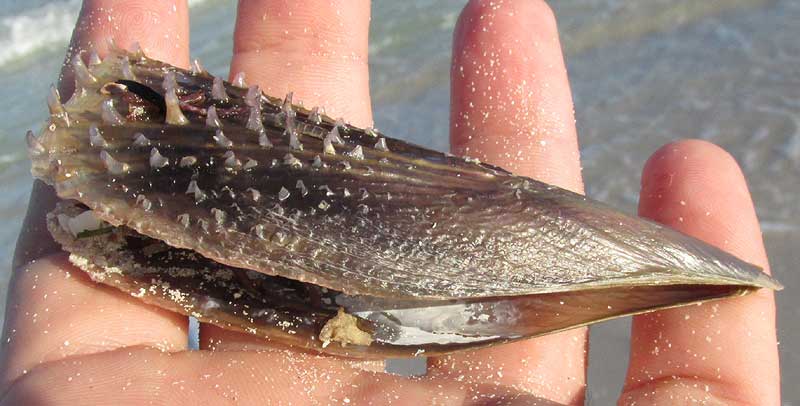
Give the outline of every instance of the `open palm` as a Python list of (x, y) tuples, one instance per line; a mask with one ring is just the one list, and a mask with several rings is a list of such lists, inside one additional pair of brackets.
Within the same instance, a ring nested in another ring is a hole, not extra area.
[[(42, 222), (54, 199), (52, 191), (37, 181), (17, 251), (2, 344), (0, 391), (3, 405), (44, 404), (384, 404), (583, 404), (586, 387), (587, 330), (581, 329), (482, 350), (431, 359), (426, 377), (407, 378), (370, 371), (349, 360), (300, 352), (254, 337), (225, 331), (209, 325), (201, 326), (201, 351), (187, 351), (187, 318), (152, 307), (113, 289), (92, 283), (82, 272), (73, 268), (47, 235)], [(453, 150), (577, 192), (582, 192), (579, 155), (571, 97), (554, 17), (545, 3), (533, 0), (471, 1), (461, 14), (453, 40), (451, 138)], [(779, 403), (779, 382), (772, 292), (761, 291), (751, 296), (634, 317), (632, 356), (621, 404), (730, 404), (773, 405)], [(282, 95), (290, 91), (306, 105), (323, 105), (331, 116), (344, 117), (359, 127), (373, 124), (368, 79), (367, 47), (370, 6), (367, 0), (240, 0), (230, 75), (242, 72), (269, 95)], [(768, 269), (757, 221), (744, 179), (733, 158), (717, 147), (701, 141), (680, 141), (661, 148), (648, 162), (643, 172), (640, 214), (696, 236)], [(110, 39), (122, 46), (138, 42), (150, 57), (188, 68), (189, 21), (185, 0), (85, 0), (67, 58), (92, 46), (103, 55)], [(71, 90), (71, 73), (65, 69), (61, 90), (66, 97)]]

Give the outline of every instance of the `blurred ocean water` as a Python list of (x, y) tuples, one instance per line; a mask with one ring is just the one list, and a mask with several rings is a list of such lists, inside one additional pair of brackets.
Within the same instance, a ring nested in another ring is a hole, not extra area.
[[(562, 0), (551, 2), (558, 18), (574, 95), (587, 194), (630, 212), (635, 212), (641, 166), (657, 147), (676, 138), (699, 137), (721, 145), (731, 152), (743, 168), (756, 204), (774, 273), (788, 288), (778, 295), (780, 337), (785, 401), (800, 401), (800, 387), (786, 383), (800, 382), (800, 300), (792, 293), (800, 284), (796, 268), (800, 261), (800, 250), (794, 249), (800, 239), (800, 96), (800, 2), (793, 0), (661, 0), (642, 2), (619, 0)], [(464, 0), (418, 0), (399, 2), (374, 2), (370, 51), (372, 89), (376, 125), (388, 134), (444, 151), (448, 146), (449, 65), (451, 33)], [(79, 0), (33, 1), (0, 0), (0, 109), (3, 113), (0, 129), (0, 219), (5, 225), (0, 232), (0, 258), (8, 269), (30, 189), (29, 165), (24, 151), (23, 135), (27, 129), (37, 129), (47, 114), (43, 98), (50, 83), (55, 80), (80, 4)], [(232, 1), (222, 0), (192, 1), (192, 52), (213, 74), (226, 75), (231, 48), (235, 8)], [(593, 327), (589, 404), (611, 404), (620, 387), (626, 366), (628, 320), (621, 320)], [(8, 271), (0, 279), (3, 301), (8, 279)]]

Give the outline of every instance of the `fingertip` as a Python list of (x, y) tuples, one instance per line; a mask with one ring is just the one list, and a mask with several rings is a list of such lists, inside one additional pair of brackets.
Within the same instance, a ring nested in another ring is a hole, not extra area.
[[(552, 39), (552, 35), (557, 33), (557, 23), (555, 14), (550, 6), (544, 1), (539, 0), (533, 1), (521, 1), (499, 2), (491, 0), (470, 0), (461, 11), (454, 30), (454, 45), (461, 45), (464, 41), (471, 40), (481, 36), (493, 36), (516, 33), (516, 26), (522, 26), (528, 29), (530, 34), (534, 36), (542, 36)], [(479, 23), (490, 15), (496, 20), (490, 22), (486, 21), (489, 26), (496, 25), (497, 30), (473, 30), (469, 28)]]
[[(71, 62), (75, 56), (91, 49), (97, 51), (100, 57), (106, 55), (111, 42), (122, 49), (132, 49), (134, 44), (138, 44), (147, 56), (181, 67), (189, 67), (189, 26), (188, 5), (186, 0), (133, 0), (122, 3), (115, 0), (85, 0), (78, 17), (66, 55), (59, 79), (59, 91), (64, 100), (68, 99), (74, 90), (74, 83)], [(84, 55), (85, 63), (88, 55)]]
[(331, 117), (342, 118), (352, 124), (365, 127), (373, 124), (369, 89), (368, 44), (370, 13), (370, 2), (366, 0), (329, 1), (325, 0), (312, 0), (301, 2), (270, 0), (239, 1), (234, 39), (234, 53), (231, 63), (231, 77), (241, 72), (246, 73), (248, 83), (259, 85), (264, 93), (281, 97), (292, 91), (295, 102), (301, 102), (309, 107), (322, 107)]
[(642, 174), (639, 208), (640, 215), (668, 225), (732, 253), (747, 261), (767, 268), (766, 256), (761, 239), (760, 227), (744, 174), (733, 156), (722, 148), (710, 142), (696, 139), (687, 139), (670, 143), (657, 150), (648, 160), (644, 167)]
[[(696, 181), (703, 181), (714, 177), (723, 176), (729, 185), (739, 187), (744, 181), (744, 177), (740, 168), (734, 157), (722, 147), (708, 141), (697, 139), (683, 139), (666, 144), (655, 151), (645, 163), (642, 176), (642, 190), (657, 187), (665, 175), (674, 174), (689, 176), (683, 180)], [(699, 178), (705, 176), (709, 178)]]
[(578, 146), (570, 87), (559, 40), (556, 19), (553, 12), (544, 1), (471, 1), (460, 14), (454, 34), (451, 73), (451, 149), (455, 154), (472, 156), (503, 167), (521, 175), (529, 176), (577, 191), (582, 191)]
[(148, 56), (178, 66), (188, 67), (189, 61), (188, 48), (189, 38), (188, 5), (186, 0), (128, 0), (122, 6), (114, 0), (86, 0), (83, 5), (73, 36), (73, 40), (70, 49), (74, 52), (78, 52), (89, 46), (94, 47), (102, 56), (108, 49), (109, 41), (113, 40), (115, 45), (128, 50), (137, 42)]

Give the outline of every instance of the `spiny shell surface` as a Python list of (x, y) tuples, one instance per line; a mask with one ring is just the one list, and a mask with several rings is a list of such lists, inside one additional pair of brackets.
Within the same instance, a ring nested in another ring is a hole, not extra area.
[(223, 264), (306, 282), (348, 293), (399, 299), (443, 299), (514, 296), (628, 286), (720, 284), (776, 287), (780, 286), (755, 267), (705, 243), (641, 219), (624, 215), (586, 197), (484, 164), (418, 147), (370, 130), (356, 128), (283, 100), (264, 96), (255, 88), (247, 89), (223, 83), (203, 72), (189, 72), (137, 55), (118, 51), (79, 75), (78, 92), (63, 106), (51, 107), (52, 119), (41, 135), (29, 139), (34, 175), (53, 185), (61, 198), (79, 200), (111, 224), (122, 225), (175, 247), (190, 250)]

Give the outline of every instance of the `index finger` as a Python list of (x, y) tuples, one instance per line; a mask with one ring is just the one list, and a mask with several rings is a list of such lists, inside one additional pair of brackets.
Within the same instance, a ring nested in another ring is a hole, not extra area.
[[(57, 250), (43, 225), (45, 216), (56, 200), (51, 188), (38, 181), (31, 195), (30, 205), (17, 248), (15, 269), (9, 289), (0, 365), (0, 393), (5, 392), (10, 384), (37, 365), (79, 354), (95, 353), (132, 345), (154, 346), (167, 350), (184, 349), (187, 343), (186, 318), (148, 306), (114, 289), (98, 286), (68, 262), (65, 255), (42, 256), (50, 252), (41, 248), (46, 245)], [(82, 8), (67, 55), (67, 62), (74, 55), (93, 47), (103, 55), (110, 39), (122, 47), (128, 47), (134, 41), (138, 41), (146, 52), (153, 57), (184, 66), (188, 64), (188, 10), (185, 0), (141, 0), (121, 2), (110, 0), (86, 0)], [(69, 96), (72, 88), (72, 74), (65, 66), (62, 77), (62, 100)]]

